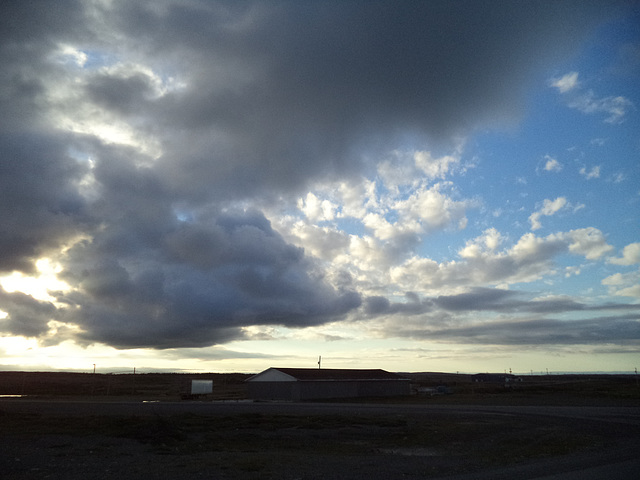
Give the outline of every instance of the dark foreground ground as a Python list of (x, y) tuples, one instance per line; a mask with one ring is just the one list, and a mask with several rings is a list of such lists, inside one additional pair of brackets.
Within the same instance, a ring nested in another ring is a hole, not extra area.
[[(181, 401), (178, 392), (145, 391), (142, 377), (128, 395), (96, 394), (98, 377), (77, 377), (86, 384), (73, 390), (68, 377), (63, 384), (76, 395), (45, 394), (0, 399), (0, 479), (195, 479), (403, 479), (454, 478), (459, 479), (598, 478), (615, 479), (636, 478), (640, 462), (640, 402), (635, 378), (591, 377), (543, 379), (515, 388), (471, 385), (462, 378), (437, 376), (421, 377), (422, 386), (446, 382), (453, 394), (438, 396), (414, 396), (389, 402), (378, 399), (355, 403), (258, 403), (242, 400), (242, 382), (214, 377), (217, 395), (197, 401)], [(111, 378), (109, 388), (117, 391), (119, 381), (130, 387), (131, 378)], [(18, 386), (28, 388), (32, 379), (23, 374)], [(9, 384), (0, 372), (0, 391)], [(49, 377), (50, 386), (62, 380)]]

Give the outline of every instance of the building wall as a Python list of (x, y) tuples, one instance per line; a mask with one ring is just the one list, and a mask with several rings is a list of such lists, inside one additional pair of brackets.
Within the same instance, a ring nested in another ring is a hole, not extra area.
[(408, 395), (411, 393), (409, 380), (400, 380), (396, 381), (364, 381), (358, 383), (358, 396), (363, 397), (388, 396), (397, 396)]
[(281, 382), (248, 382), (248, 393), (251, 398), (259, 400), (282, 400), (293, 401), (336, 398), (352, 398), (361, 397), (410, 395), (410, 382), (402, 380), (397, 381), (391, 380), (361, 380), (359, 381), (313, 381)]
[(295, 390), (300, 390), (296, 387), (298, 382), (269, 382), (262, 381), (258, 382), (247, 382), (248, 396), (251, 398), (257, 400), (283, 400), (287, 401), (294, 400), (297, 395), (296, 394)]
[(299, 397), (293, 400), (323, 399), (324, 398), (353, 398), (358, 396), (358, 384), (354, 381), (307, 381), (303, 382), (298, 382), (299, 388)]

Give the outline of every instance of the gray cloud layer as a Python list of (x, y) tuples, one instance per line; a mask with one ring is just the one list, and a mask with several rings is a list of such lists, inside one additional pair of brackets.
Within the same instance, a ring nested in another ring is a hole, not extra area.
[[(231, 208), (231, 202), (253, 205), (298, 192), (313, 179), (347, 176), (368, 168), (368, 157), (407, 142), (447, 145), (479, 125), (508, 123), (520, 115), (523, 89), (535, 70), (566, 55), (612, 7), (596, 2), (176, 2), (99, 2), (3, 2), (0, 23), (0, 271), (33, 273), (35, 260), (47, 255), (63, 263), (62, 276), (75, 290), (56, 294), (61, 307), (2, 292), (0, 307), (10, 314), (1, 324), (7, 334), (44, 336), (48, 317), (79, 326), (79, 342), (102, 342), (119, 347), (154, 347), (203, 346), (243, 337), (242, 327), (256, 324), (312, 325), (338, 319), (361, 305), (360, 294), (347, 288), (334, 288), (324, 279), (322, 267), (277, 234), (258, 210)], [(121, 122), (136, 129), (129, 146), (107, 141), (88, 126), (99, 121), (111, 127)], [(59, 52), (67, 45), (84, 52), (83, 68)], [(370, 311), (392, 308), (381, 299), (366, 303)], [(157, 159), (148, 153), (156, 146), (161, 153)], [(446, 298), (433, 303), (447, 309)], [(62, 255), (61, 249), (83, 238)]]
[[(471, 292), (457, 295), (441, 296), (421, 302), (419, 312), (426, 315), (417, 317), (408, 317), (407, 304), (392, 304), (374, 299), (365, 299), (368, 315), (403, 315), (404, 322), (392, 321), (385, 335), (453, 342), (501, 345), (538, 345), (561, 344), (571, 345), (584, 344), (613, 344), (640, 345), (640, 304), (602, 304), (590, 305), (567, 298), (529, 298), (524, 294), (516, 291), (486, 288), (475, 288)], [(595, 312), (609, 312), (608, 316), (594, 316)], [(487, 317), (487, 312), (493, 313), (492, 317)], [(549, 318), (555, 315), (565, 318)], [(415, 309), (419, 304), (413, 303)], [(451, 314), (466, 315), (462, 317)]]
[(460, 341), (466, 343), (491, 344), (498, 345), (545, 345), (560, 344), (573, 345), (618, 344), (622, 343), (635, 346), (640, 345), (640, 314), (626, 315), (569, 321), (557, 319), (538, 319), (526, 321), (509, 321), (491, 322), (458, 328), (451, 328), (435, 329), (429, 332), (412, 331), (409, 335), (416, 338), (429, 338), (433, 340)]

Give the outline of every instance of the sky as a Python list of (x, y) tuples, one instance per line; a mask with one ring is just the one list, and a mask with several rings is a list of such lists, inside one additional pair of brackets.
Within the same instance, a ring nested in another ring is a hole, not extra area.
[(2, 2), (0, 17), (0, 370), (177, 371), (257, 372), (272, 366), (317, 368), (319, 355), (325, 368), (381, 368), (392, 371), (494, 372), (633, 372), (640, 362), (640, 3), (633, 1), (201, 1), (38, 0)]

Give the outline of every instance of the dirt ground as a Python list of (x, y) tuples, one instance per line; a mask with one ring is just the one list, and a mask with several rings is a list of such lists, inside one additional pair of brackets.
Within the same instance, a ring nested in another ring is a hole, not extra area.
[[(44, 479), (254, 479), (429, 479), (469, 475), (473, 478), (535, 478), (549, 472), (635, 457), (640, 445), (640, 406), (633, 382), (611, 383), (607, 390), (600, 379), (589, 384), (557, 381), (555, 386), (545, 385), (527, 390), (481, 389), (467, 385), (450, 395), (389, 400), (375, 399), (365, 403), (265, 404), (242, 401), (240, 383), (229, 382), (226, 401), (211, 398), (200, 401), (180, 401), (175, 394), (159, 402), (144, 395), (45, 395), (0, 399), (0, 471), (4, 480)], [(514, 476), (504, 470), (526, 468)], [(499, 469), (505, 475), (481, 476)], [(84, 393), (89, 384), (76, 391)]]

